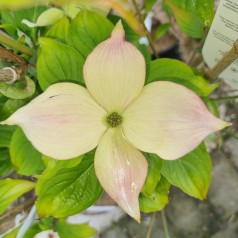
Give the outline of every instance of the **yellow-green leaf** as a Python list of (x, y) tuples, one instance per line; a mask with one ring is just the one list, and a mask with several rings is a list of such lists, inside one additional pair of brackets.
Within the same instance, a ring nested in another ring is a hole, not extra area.
[(212, 168), (211, 159), (208, 153), (204, 144), (202, 144), (190, 153), (183, 157), (177, 160), (171, 161), (167, 161), (163, 160), (161, 172), (171, 184), (179, 188), (189, 195), (197, 198), (202, 200), (205, 199), (210, 185), (211, 179), (211, 170)]
[(70, 224), (63, 220), (59, 220), (56, 224), (55, 229), (58, 233), (61, 238), (70, 238), (68, 237), (77, 238), (86, 238), (91, 237), (96, 235), (96, 230), (85, 223), (83, 224)]
[(214, 16), (213, 5), (213, 1), (211, 0), (165, 0), (165, 3), (170, 7), (173, 12), (178, 23), (182, 30), (188, 35), (195, 38), (200, 38), (204, 37), (204, 30), (205, 28), (210, 26), (212, 22), (212, 20)]
[(26, 180), (22, 180), (16, 179), (16, 180), (8, 178), (1, 181), (0, 182), (0, 214), (2, 214), (9, 205), (13, 202), (19, 197), (25, 193), (30, 191), (31, 190), (35, 187), (35, 183)]
[(139, 198), (140, 210), (143, 212), (153, 212), (162, 210), (168, 203), (169, 202), (168, 197), (170, 187), (170, 183), (162, 176), (159, 182), (152, 193), (149, 195), (147, 195), (143, 193), (140, 194)]

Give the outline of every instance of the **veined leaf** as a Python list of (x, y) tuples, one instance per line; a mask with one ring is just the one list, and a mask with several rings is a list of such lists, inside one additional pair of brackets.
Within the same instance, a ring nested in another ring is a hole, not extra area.
[(200, 38), (204, 37), (204, 28), (209, 27), (211, 24), (214, 16), (213, 5), (213, 1), (211, 0), (165, 0), (165, 2), (172, 10), (179, 25), (184, 32), (188, 35), (195, 38)]
[(31, 190), (35, 187), (35, 184), (32, 182), (25, 180), (16, 180), (8, 178), (1, 181), (0, 182), (0, 214), (2, 214), (7, 207), (19, 197), (25, 193)]
[(161, 177), (160, 171), (162, 166), (162, 161), (157, 155), (153, 154), (146, 153), (145, 156), (147, 158), (148, 164), (148, 174), (144, 185), (142, 189), (142, 193), (143, 193), (146, 195), (151, 195), (154, 191)]
[(143, 212), (153, 212), (162, 210), (168, 203), (169, 202), (168, 197), (170, 187), (170, 183), (162, 176), (159, 182), (155, 188), (152, 194), (148, 195), (141, 193), (139, 197), (140, 209)]
[(40, 38), (39, 43), (40, 41), (41, 47), (38, 56), (37, 67), (38, 71), (37, 71), (39, 83), (42, 89), (44, 90), (50, 85), (57, 82), (67, 81), (79, 83), (83, 84), (83, 68), (84, 60), (80, 53), (72, 47), (49, 38)]
[(73, 20), (69, 28), (69, 34), (68, 38), (69, 44), (79, 51), (85, 59), (92, 50), (101, 42), (108, 38), (109, 38), (113, 28), (113, 24), (107, 19), (99, 14), (87, 11), (82, 11), (78, 13), (78, 14)]
[(32, 96), (35, 92), (35, 85), (34, 81), (29, 78), (30, 77), (25, 77), (25, 80), (21, 80), (17, 82), (12, 85), (8, 84), (5, 82), (0, 82), (0, 93), (1, 93), (5, 96), (12, 99), (24, 99)]
[(171, 184), (179, 188), (191, 196), (198, 198), (202, 200), (206, 198), (207, 192), (210, 185), (211, 179), (211, 170), (212, 166), (210, 157), (206, 149), (204, 144), (202, 144), (190, 153), (183, 157), (177, 160), (171, 161), (167, 161), (163, 160), (161, 172)]
[(68, 33), (69, 27), (70, 25), (69, 20), (66, 16), (63, 18), (55, 24), (47, 31), (46, 36), (47, 37), (53, 38), (60, 41), (60, 42), (65, 43), (66, 43), (68, 38)]
[(32, 145), (23, 132), (20, 128), (18, 128), (13, 135), (10, 148), (11, 161), (14, 167), (19, 174), (30, 176), (31, 175), (39, 173), (43, 171), (45, 167), (41, 157), (42, 157), (41, 153), (36, 150)]
[[(94, 153), (87, 153), (84, 157), (80, 163), (73, 167), (68, 168), (67, 166), (61, 167), (54, 167), (46, 170), (40, 178), (37, 183), (36, 191), (39, 197), (36, 203), (38, 213), (40, 217), (51, 216), (51, 215), (57, 218), (60, 218), (76, 214), (87, 208), (95, 202), (101, 195), (103, 191), (96, 177), (93, 163)], [(65, 160), (64, 163), (68, 163)]]
[(149, 69), (148, 77), (146, 81), (146, 84), (154, 81), (169, 81), (177, 83), (185, 86), (197, 93), (198, 95), (202, 96), (206, 96), (210, 94), (211, 92), (217, 88), (218, 84), (211, 84), (202, 77), (200, 76), (196, 76), (193, 71), (189, 66), (182, 62), (177, 60), (171, 59), (157, 59), (159, 60), (151, 61)]

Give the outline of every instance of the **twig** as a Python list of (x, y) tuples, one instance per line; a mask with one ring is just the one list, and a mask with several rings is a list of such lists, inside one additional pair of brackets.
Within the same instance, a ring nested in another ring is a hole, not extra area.
[(238, 38), (234, 43), (232, 49), (222, 57), (222, 58), (211, 70), (207, 72), (207, 76), (211, 79), (213, 80), (217, 78), (219, 75), (221, 73), (230, 65), (237, 59), (238, 59)]
[(0, 70), (0, 82), (2, 81), (4, 82), (8, 82), (6, 83), (11, 84), (13, 83), (19, 79), (17, 73), (15, 69), (10, 67), (5, 67), (4, 69)]
[(150, 222), (148, 230), (146, 236), (146, 238), (150, 238), (151, 237), (152, 229), (154, 225), (156, 216), (158, 214), (155, 212), (153, 213), (152, 213)]
[(170, 238), (168, 227), (167, 221), (165, 213), (165, 212), (164, 208), (161, 212), (162, 219), (163, 225), (165, 236), (165, 238)]
[(4, 34), (4, 33), (0, 31), (0, 43), (5, 45), (9, 47), (19, 51), (28, 55), (31, 56), (33, 55), (33, 50), (30, 48), (20, 43), (5, 35)]
[(7, 212), (0, 217), (0, 225), (5, 219), (9, 218), (9, 216), (15, 215), (23, 210), (28, 208), (33, 205), (36, 199), (37, 198), (32, 198), (28, 200), (25, 203), (21, 204), (8, 212)]
[(153, 44), (153, 41), (151, 37), (150, 33), (146, 27), (145, 22), (144, 24), (144, 19), (142, 15), (138, 5), (136, 1), (137, 0), (132, 0), (132, 2), (135, 8), (137, 14), (139, 18), (139, 20), (142, 26), (146, 33), (146, 36), (149, 42), (150, 47), (155, 57), (155, 58), (159, 58), (158, 53), (157, 53), (155, 48)]

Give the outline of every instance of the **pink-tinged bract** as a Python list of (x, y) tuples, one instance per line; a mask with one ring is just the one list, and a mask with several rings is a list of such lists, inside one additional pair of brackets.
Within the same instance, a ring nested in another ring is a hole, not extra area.
[(107, 192), (127, 213), (140, 222), (140, 217), (138, 197), (146, 178), (148, 166), (145, 158), (139, 150), (159, 155), (162, 159), (169, 160), (177, 159), (190, 152), (201, 143), (204, 137), (231, 124), (220, 120), (212, 115), (198, 96), (192, 91), (180, 85), (166, 81), (154, 82), (143, 87), (145, 80), (145, 61), (141, 53), (130, 43), (125, 40), (125, 33), (120, 21), (115, 27), (110, 38), (99, 44), (87, 58), (84, 67), (84, 77), (87, 88), (71, 83), (58, 83), (51, 86), (43, 93), (32, 101), (28, 105), (21, 108), (5, 121), (1, 123), (11, 125), (16, 124), (22, 127), (27, 137), (40, 152), (57, 159), (69, 159), (84, 154), (97, 147), (95, 155), (95, 170), (100, 183)]

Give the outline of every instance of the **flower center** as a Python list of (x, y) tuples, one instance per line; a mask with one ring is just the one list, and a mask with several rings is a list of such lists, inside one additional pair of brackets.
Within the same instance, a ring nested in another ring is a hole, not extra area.
[(122, 123), (123, 119), (117, 112), (112, 112), (106, 119), (106, 120), (110, 127), (116, 127)]

